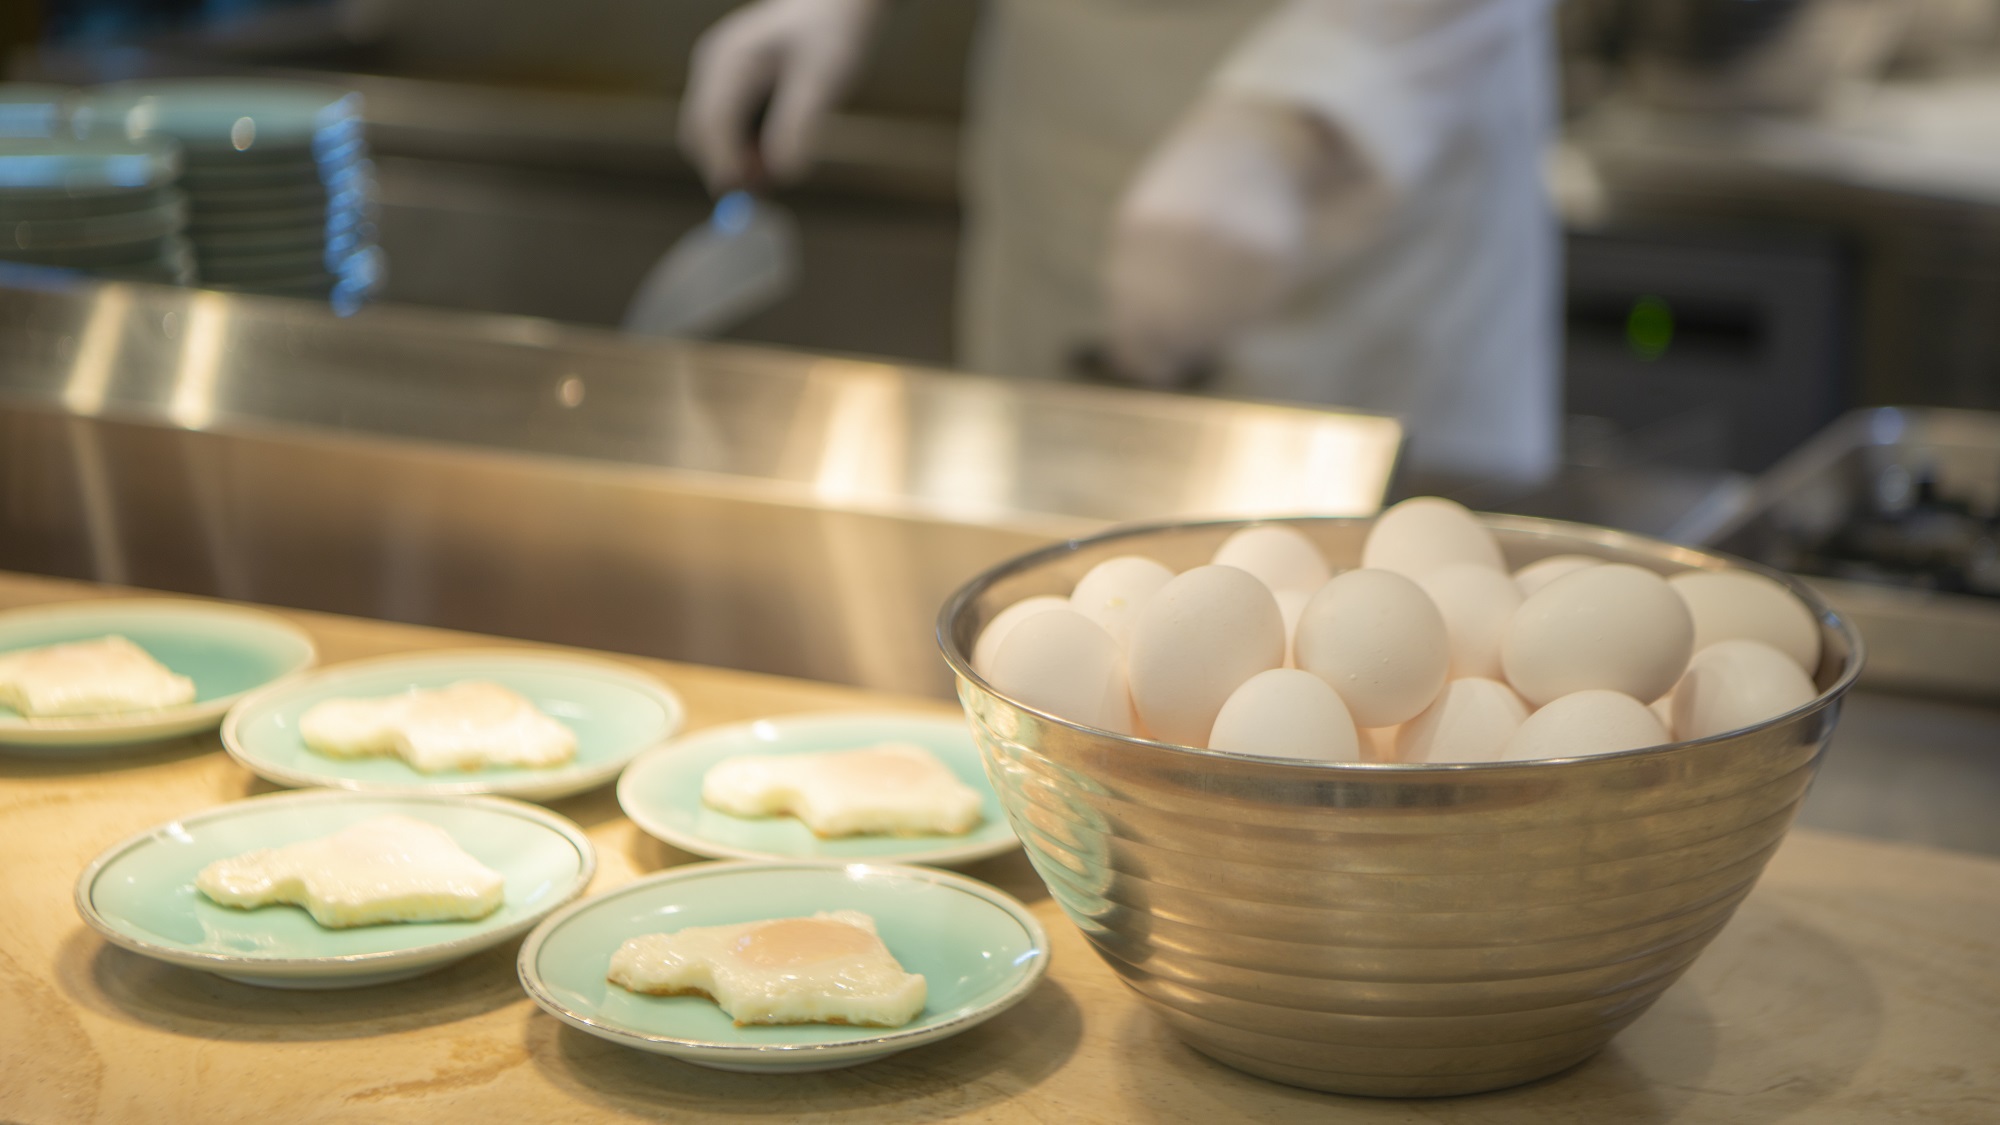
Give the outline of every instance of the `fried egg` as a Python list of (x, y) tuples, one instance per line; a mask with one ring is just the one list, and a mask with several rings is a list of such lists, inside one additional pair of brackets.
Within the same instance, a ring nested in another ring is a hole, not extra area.
[(299, 720), (300, 735), (307, 747), (328, 756), (346, 758), (397, 755), (423, 773), (501, 766), (543, 768), (565, 764), (576, 756), (576, 736), (567, 726), (537, 710), (530, 701), (501, 684), (471, 679), (433, 690), (416, 690), (387, 697), (325, 699), (306, 710)]
[(730, 757), (711, 767), (703, 777), (702, 798), (707, 805), (734, 816), (794, 815), (816, 835), (825, 838), (861, 835), (963, 835), (981, 822), (981, 796), (925, 748), (908, 743), (885, 743), (862, 749), (777, 756), (741, 755)]
[(330, 836), (252, 852), (211, 863), (196, 876), (196, 889), (220, 905), (249, 909), (278, 902), (303, 906), (321, 926), (344, 928), (392, 922), (425, 922), (481, 919), (497, 911), (504, 897), (504, 878), (464, 851), (444, 829), (406, 816), (388, 815), (362, 822)]
[(739, 1025), (821, 1023), (884, 1027), (902, 1027), (921, 1011), (927, 994), (925, 977), (906, 972), (880, 939), (870, 915), (849, 909), (800, 917), (689, 929), (631, 937), (613, 954), (607, 980), (632, 991), (656, 995), (701, 995), (712, 999)]
[(110, 635), (93, 640), (64, 643), (0, 654), (0, 703), (28, 717), (73, 717), (154, 710), (193, 702), (196, 692), (191, 678), (176, 674), (124, 636)]

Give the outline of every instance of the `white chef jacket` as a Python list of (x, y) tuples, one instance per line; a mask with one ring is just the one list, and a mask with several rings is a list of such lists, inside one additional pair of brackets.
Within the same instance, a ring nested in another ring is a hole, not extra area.
[(1557, 230), (1540, 173), (1554, 102), (1548, 0), (996, 0), (978, 44), (967, 157), (968, 229), (960, 289), (960, 361), (968, 369), (1056, 378), (1072, 373), (1075, 351), (1103, 341), (1102, 265), (1113, 208), (1146, 155), (1197, 97), (1210, 89), (1301, 107), (1347, 138), (1368, 169), (1379, 206), (1328, 213), (1315, 226), (1312, 279), (1283, 310), (1230, 346), (1209, 389), (1233, 396), (1338, 404), (1400, 415), (1411, 426), (1410, 463), (1419, 470), (1490, 479), (1531, 480), (1554, 468), (1557, 438)]

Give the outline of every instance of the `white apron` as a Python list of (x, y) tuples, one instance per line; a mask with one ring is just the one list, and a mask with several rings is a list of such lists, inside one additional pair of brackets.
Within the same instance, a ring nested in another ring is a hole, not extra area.
[(1533, 480), (1554, 468), (1557, 437), (1557, 234), (1540, 173), (1553, 110), (1549, 20), (1536, 0), (995, 0), (978, 43), (967, 159), (968, 227), (960, 290), (960, 362), (969, 369), (1036, 378), (1071, 376), (1075, 351), (1102, 341), (1101, 267), (1112, 210), (1141, 161), (1199, 94), (1212, 87), (1299, 102), (1335, 122), (1382, 172), (1392, 200), (1386, 221), (1368, 232), (1345, 231), (1316, 280), (1275, 318), (1232, 346), (1207, 390), (1231, 396), (1345, 405), (1402, 416), (1412, 432), (1408, 463), (1417, 471), (1483, 479)]

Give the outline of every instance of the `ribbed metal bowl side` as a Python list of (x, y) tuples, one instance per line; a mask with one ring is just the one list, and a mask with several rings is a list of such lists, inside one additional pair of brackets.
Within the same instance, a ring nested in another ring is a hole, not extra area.
[[(1304, 764), (1178, 748), (1075, 726), (1000, 696), (969, 667), (970, 644), (994, 613), (1028, 594), (1063, 592), (1091, 565), (1118, 554), (1145, 553), (1178, 569), (1201, 564), (1240, 522), (1137, 529), (1050, 548), (976, 578), (944, 609), (939, 633), (989, 773), (1025, 849), (1058, 903), (1114, 969), (1196, 1049), (1254, 1074), (1315, 1089), (1388, 1096), (1446, 1095), (1498, 1088), (1554, 1073), (1589, 1057), (1679, 977), (1749, 892), (1803, 798), (1861, 657), (1854, 632), (1794, 583), (1823, 622), (1822, 694), (1809, 706), (1750, 730), (1706, 741), (1574, 761), (1445, 766)], [(1672, 570), (1749, 564), (1617, 533), (1535, 520), (1489, 517), (1513, 566), (1556, 552), (1590, 553)], [(1357, 560), (1366, 520), (1291, 520), (1342, 566)]]

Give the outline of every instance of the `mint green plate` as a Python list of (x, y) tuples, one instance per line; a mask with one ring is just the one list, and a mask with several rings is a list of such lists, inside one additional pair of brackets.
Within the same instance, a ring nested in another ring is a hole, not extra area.
[(0, 746), (18, 753), (69, 757), (87, 748), (108, 749), (200, 732), (214, 727), (244, 694), (299, 674), (315, 662), (315, 646), (305, 633), (277, 616), (248, 608), (176, 599), (111, 599), (22, 608), (0, 613), (0, 653), (122, 634), (170, 669), (195, 681), (196, 701), (177, 707), (118, 715), (65, 718), (28, 718), (0, 705)]
[[(544, 801), (585, 791), (611, 782), (635, 757), (676, 734), (684, 720), (684, 706), (669, 688), (624, 664), (592, 657), (528, 650), (487, 649), (446, 651), (364, 660), (334, 666), (244, 699), (223, 723), (222, 738), (226, 750), (252, 772), (284, 786), (315, 786), (382, 793), (489, 794)], [(436, 689), (467, 679), (492, 680), (515, 691), (577, 734), (577, 755), (568, 765), (546, 769), (510, 767), (428, 774), (415, 770), (399, 757), (335, 758), (309, 750), (297, 733), (298, 718), (311, 706), (330, 697), (384, 697), (416, 689)]]
[[(544, 809), (514, 801), (482, 797), (384, 796), (315, 790), (253, 797), (164, 824), (112, 847), (93, 861), (78, 879), (74, 902), (86, 922), (114, 945), (169, 963), (204, 970), (244, 983), (300, 990), (357, 987), (412, 977), (515, 938), (582, 893), (595, 870), (595, 852), (577, 825)], [(336, 930), (322, 927), (300, 906), (272, 905), (248, 911), (214, 904), (194, 887), (195, 876), (209, 863), (246, 852), (326, 836), (367, 819), (388, 814), (407, 815), (445, 828), (461, 848), (506, 878), (504, 903), (494, 914), (478, 921), (379, 925)]]
[[(812, 860), (836, 862), (885, 862), (948, 865), (969, 863), (1003, 853), (1019, 845), (985, 773), (978, 749), (963, 718), (901, 713), (835, 713), (782, 717), (702, 730), (654, 750), (632, 763), (617, 787), (620, 807), (642, 830), (684, 851), (711, 858)], [(983, 821), (964, 836), (860, 836), (823, 840), (791, 816), (744, 818), (712, 809), (701, 800), (702, 780), (709, 769), (728, 756), (745, 753), (783, 755), (861, 748), (888, 741), (910, 742), (928, 749), (981, 796)]]
[[(1024, 905), (991, 887), (944, 871), (898, 866), (726, 862), (678, 867), (578, 903), (549, 917), (524, 941), (518, 960), (519, 976), (530, 997), (559, 1020), (602, 1039), (720, 1069), (764, 1073), (807, 1072), (855, 1065), (948, 1037), (996, 1016), (1025, 997), (1045, 973), (1049, 957), (1048, 935)], [(700, 997), (660, 997), (632, 993), (605, 980), (612, 954), (629, 938), (648, 933), (805, 915), (840, 909), (858, 910), (873, 917), (884, 943), (906, 970), (926, 977), (927, 1005), (908, 1026), (892, 1029), (823, 1025), (738, 1027), (715, 1003)]]

